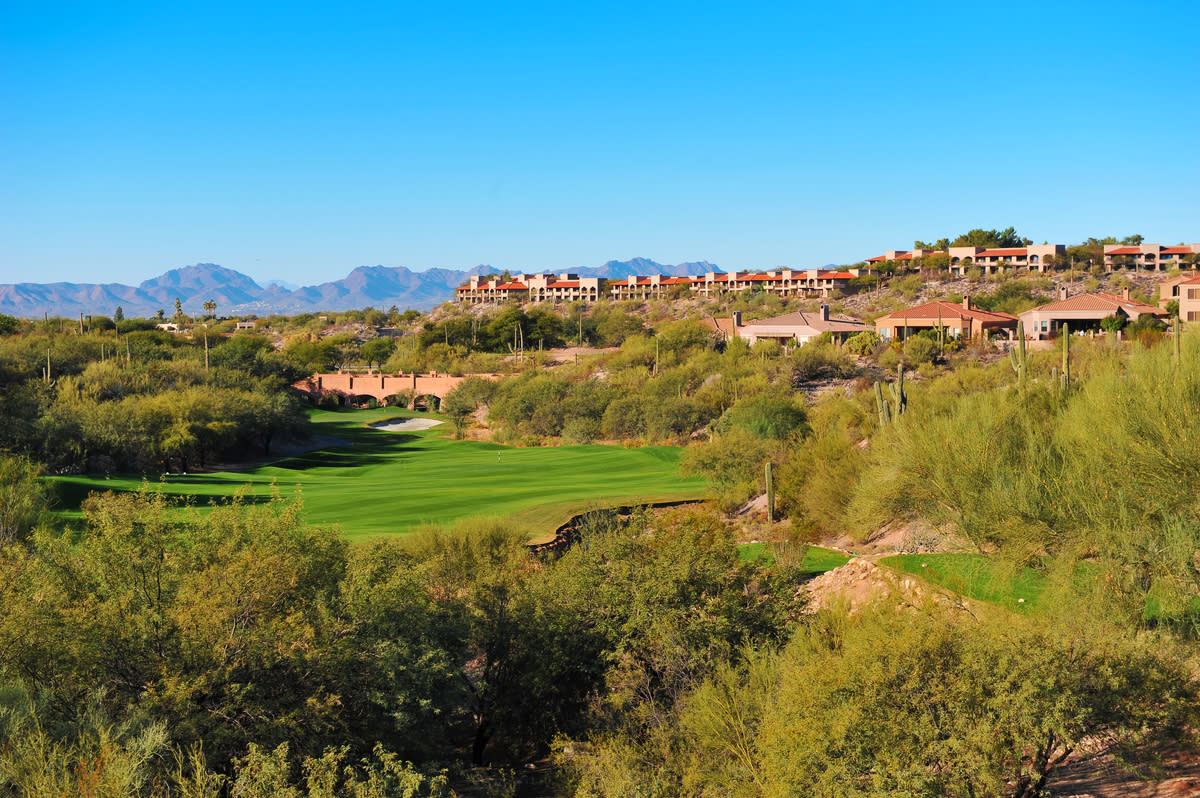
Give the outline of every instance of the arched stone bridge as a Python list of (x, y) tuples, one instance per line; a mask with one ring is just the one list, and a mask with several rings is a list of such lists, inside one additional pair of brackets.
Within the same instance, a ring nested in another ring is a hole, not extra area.
[(491, 380), (498, 379), (496, 374), (475, 374), (463, 376), (451, 376), (434, 372), (430, 374), (349, 374), (345, 373), (315, 374), (308, 378), (293, 383), (293, 388), (318, 402), (327, 396), (337, 396), (343, 401), (352, 402), (355, 397), (371, 397), (381, 404), (387, 405), (395, 396), (404, 397), (409, 408), (415, 408), (418, 397), (433, 396), (441, 402), (447, 394), (468, 377), (478, 377)]

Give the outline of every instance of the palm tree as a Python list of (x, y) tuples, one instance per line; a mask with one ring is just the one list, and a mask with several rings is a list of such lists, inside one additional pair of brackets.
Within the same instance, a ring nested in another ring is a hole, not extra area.
[(210, 298), (203, 303), (203, 307), (207, 314), (211, 315), (215, 319), (217, 304), (214, 300)]

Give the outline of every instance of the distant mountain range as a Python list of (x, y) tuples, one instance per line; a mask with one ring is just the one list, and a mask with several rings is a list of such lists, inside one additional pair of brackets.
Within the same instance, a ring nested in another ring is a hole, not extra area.
[[(95, 315), (112, 316), (119, 305), (127, 317), (151, 317), (160, 309), (172, 316), (176, 297), (187, 314), (200, 314), (205, 300), (215, 300), (220, 315), (286, 313), (347, 310), (371, 306), (385, 310), (394, 305), (402, 309), (426, 310), (453, 298), (455, 289), (473, 276), (496, 273), (500, 270), (481, 265), (466, 271), (438, 269), (416, 272), (404, 267), (360, 266), (341, 280), (292, 289), (274, 280), (264, 287), (245, 274), (214, 264), (198, 264), (171, 270), (135, 287), (121, 284), (37, 283), (0, 284), (0, 313), (21, 317)], [(552, 270), (560, 273), (568, 271), (586, 277), (625, 278), (632, 275), (662, 274), (680, 276), (722, 271), (707, 261), (666, 265), (648, 259), (636, 258), (628, 261), (610, 261), (599, 267)]]

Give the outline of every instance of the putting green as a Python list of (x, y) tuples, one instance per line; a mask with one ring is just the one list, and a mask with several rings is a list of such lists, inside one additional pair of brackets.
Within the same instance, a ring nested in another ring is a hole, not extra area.
[[(316, 525), (336, 525), (351, 540), (408, 532), (422, 525), (478, 516), (506, 517), (528, 528), (532, 539), (546, 535), (576, 512), (596, 507), (701, 498), (706, 486), (702, 479), (680, 477), (678, 470), (679, 448), (664, 446), (631, 449), (602, 445), (514, 448), (491, 443), (452, 440), (450, 423), (427, 430), (396, 432), (373, 429), (367, 424), (396, 417), (429, 416), (390, 408), (354, 411), (316, 411), (311, 415), (314, 435), (337, 439), (337, 444), (247, 470), (180, 475), (172, 474), (148, 481), (170, 495), (187, 497), (197, 505), (226, 502), (245, 485), (248, 500), (266, 500), (275, 489), (285, 498), (302, 492), (306, 520)], [(52, 477), (59, 495), (60, 518), (78, 517), (80, 504), (90, 491), (135, 491), (144, 481), (140, 475)]]

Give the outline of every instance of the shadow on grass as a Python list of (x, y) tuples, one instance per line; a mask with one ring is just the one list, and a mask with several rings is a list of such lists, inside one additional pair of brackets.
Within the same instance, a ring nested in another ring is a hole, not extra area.
[(318, 468), (349, 468), (379, 465), (395, 461), (416, 448), (413, 444), (422, 440), (419, 436), (409, 434), (391, 433), (382, 442), (372, 439), (350, 446), (337, 446), (313, 451), (267, 464), (261, 467), (300, 471)]

